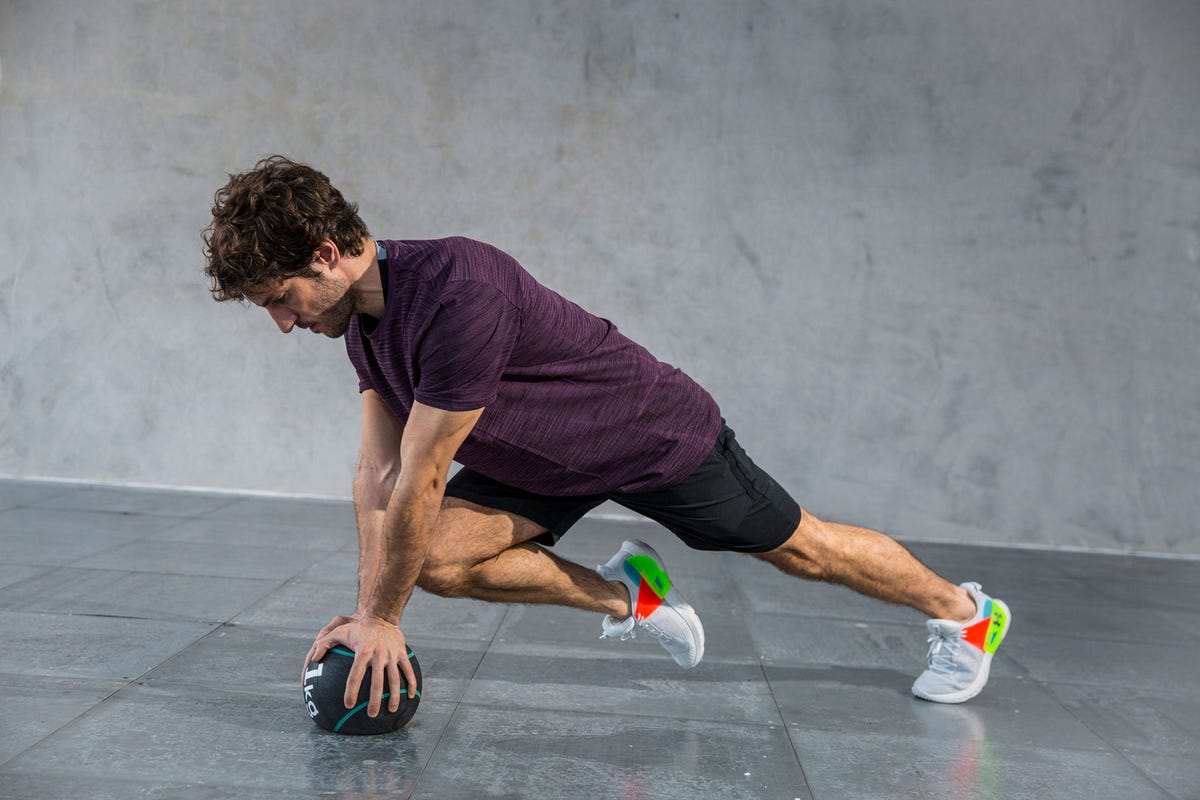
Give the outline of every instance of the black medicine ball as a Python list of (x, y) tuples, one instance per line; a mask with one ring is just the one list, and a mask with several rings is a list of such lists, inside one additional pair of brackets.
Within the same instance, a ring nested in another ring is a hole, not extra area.
[(361, 683), (356, 705), (348, 710), (343, 703), (347, 678), (354, 660), (354, 653), (342, 646), (337, 646), (328, 651), (321, 661), (309, 665), (306, 671), (303, 689), (305, 702), (309, 715), (320, 728), (343, 734), (366, 735), (392, 732), (407, 724), (416, 712), (421, 696), (422, 678), (420, 666), (411, 648), (406, 649), (415, 674), (417, 686), (416, 697), (408, 699), (406, 685), (402, 690), (399, 708), (395, 713), (389, 712), (390, 690), (385, 676), (383, 700), (379, 714), (373, 719), (367, 715), (372, 669), (368, 667)]

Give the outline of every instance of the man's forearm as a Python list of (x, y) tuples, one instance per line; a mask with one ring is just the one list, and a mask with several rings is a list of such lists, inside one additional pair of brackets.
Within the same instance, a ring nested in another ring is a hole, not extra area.
[[(385, 487), (360, 471), (355, 483), (355, 499), (360, 548), (357, 614), (374, 616), (397, 622), (415, 584), (428, 549), (429, 538), (440, 507), (443, 487), (440, 481), (398, 481), (390, 487)], [(391, 489), (389, 497), (383, 497), (387, 488)]]
[(382, 482), (371, 470), (366, 468), (360, 456), (360, 463), (355, 479), (353, 491), (359, 540), (358, 594), (356, 612), (363, 613), (369, 605), (370, 594), (377, 580), (377, 575), (382, 559), (382, 532), (387, 509), (396, 481)]

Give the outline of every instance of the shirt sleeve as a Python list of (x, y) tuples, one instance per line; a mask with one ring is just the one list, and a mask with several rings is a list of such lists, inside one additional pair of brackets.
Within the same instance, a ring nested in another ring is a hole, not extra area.
[(448, 286), (436, 311), (417, 348), (416, 359), (418, 370), (414, 398), (421, 403), (447, 411), (465, 411), (484, 407), (495, 401), (503, 373), (520, 332), (520, 310), (495, 286), (473, 281), (461, 281)]

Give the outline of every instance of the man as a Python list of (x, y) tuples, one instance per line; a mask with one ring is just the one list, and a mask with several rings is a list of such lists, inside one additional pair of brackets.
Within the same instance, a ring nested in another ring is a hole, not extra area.
[[(367, 666), (373, 668), (368, 714), (377, 715), (387, 687), (393, 711), (405, 686), (412, 695), (414, 680), (399, 622), (415, 585), (436, 594), (513, 603), (552, 603), (603, 613), (602, 636), (624, 639), (641, 633), (655, 637), (682, 667), (694, 667), (704, 655), (703, 626), (650, 546), (628, 540), (609, 562), (593, 570), (565, 560), (547, 549), (589, 510), (608, 498), (659, 522), (694, 549), (742, 551), (795, 576), (843, 584), (864, 594), (913, 607), (929, 616), (930, 648), (927, 667), (912, 686), (916, 696), (937, 702), (963, 702), (986, 684), (992, 655), (1008, 629), (1009, 609), (970, 582), (957, 587), (931, 572), (895, 541), (875, 531), (820, 521), (802, 508), (742, 450), (709, 394), (681, 371), (659, 361), (612, 326), (536, 282), (516, 261), (493, 247), (463, 238), (428, 241), (373, 241), (357, 213), (322, 173), (276, 155), (231, 178), (215, 195), (212, 223), (203, 236), (215, 300), (248, 299), (266, 310), (284, 334), (297, 327), (345, 340), (348, 354), (358, 373), (362, 404), (362, 443), (354, 490), (360, 547), (358, 603), (353, 615), (336, 617), (318, 633), (304, 666), (340, 642), (357, 653), (346, 690), (346, 706), (353, 706)], [(453, 458), (465, 467), (447, 483)]]

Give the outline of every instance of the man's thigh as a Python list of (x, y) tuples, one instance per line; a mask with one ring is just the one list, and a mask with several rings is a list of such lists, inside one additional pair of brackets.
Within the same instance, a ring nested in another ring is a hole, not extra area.
[(445, 533), (457, 540), (461, 536), (488, 540), (487, 547), (503, 544), (496, 552), (529, 541), (551, 547), (573, 525), (589, 511), (605, 500), (604, 496), (554, 497), (535, 494), (500, 483), (464, 467), (448, 482), (439, 521), (439, 536)]
[(753, 462), (736, 440), (735, 434), (728, 426), (724, 426), (711, 453), (689, 477), (674, 486), (646, 493), (612, 495), (616, 502), (654, 520), (670, 530), (686, 544), (695, 549), (760, 553), (773, 550), (788, 540), (798, 527), (802, 517), (801, 507), (767, 472)]

